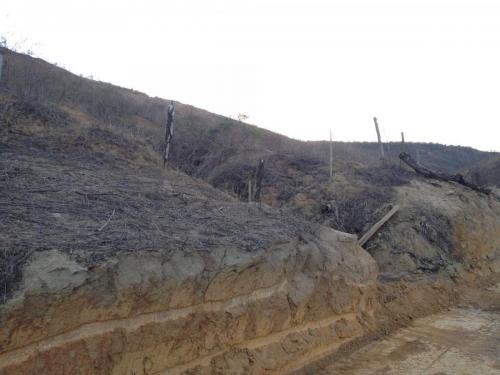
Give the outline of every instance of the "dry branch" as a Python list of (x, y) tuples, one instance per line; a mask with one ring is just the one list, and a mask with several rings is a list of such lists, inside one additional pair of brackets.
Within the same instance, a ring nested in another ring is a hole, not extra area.
[(455, 182), (471, 189), (482, 193), (488, 195), (492, 192), (488, 189), (465, 180), (461, 174), (451, 175), (439, 172), (436, 172), (422, 166), (417, 162), (408, 154), (409, 153), (404, 152), (399, 155), (399, 158), (409, 166), (416, 171), (416, 173), (425, 177), (439, 180), (447, 182)]

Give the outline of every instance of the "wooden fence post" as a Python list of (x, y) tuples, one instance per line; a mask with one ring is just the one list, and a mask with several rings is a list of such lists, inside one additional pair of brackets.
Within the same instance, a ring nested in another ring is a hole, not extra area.
[(174, 120), (175, 110), (174, 103), (175, 102), (171, 101), (169, 107), (168, 106), (167, 119), (165, 135), (165, 149), (163, 161), (164, 166), (165, 168), (168, 164), (170, 146), (173, 135)]
[(258, 166), (257, 167), (255, 177), (255, 181), (254, 198), (255, 202), (259, 202), (260, 204), (260, 196), (262, 185), (263, 173), (264, 165), (264, 161), (265, 160), (261, 159)]
[(332, 136), (332, 132), (330, 128), (330, 178), (334, 177), (333, 176), (333, 151)]
[[(405, 143), (404, 132), (401, 132), (401, 142), (402, 144), (401, 149), (402, 151), (400, 152), (404, 152), (405, 150)], [(400, 166), (401, 170), (403, 167), (402, 162), (400, 159)]]
[(2, 80), (2, 76), (3, 60), (3, 55), (1, 50), (0, 53), (0, 84)]
[(248, 186), (248, 203), (252, 203), (252, 179), (253, 178), (249, 177)]
[(378, 124), (377, 119), (375, 116), (373, 119), (374, 121), (377, 135), (378, 141), (380, 148), (380, 154), (382, 159), (386, 158), (385, 157), (383, 145), (381, 139), (381, 137)]

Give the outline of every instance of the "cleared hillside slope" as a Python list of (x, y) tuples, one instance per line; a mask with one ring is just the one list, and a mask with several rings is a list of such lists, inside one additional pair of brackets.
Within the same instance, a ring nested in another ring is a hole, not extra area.
[[(5, 58), (2, 87), (25, 101), (40, 101), (53, 104), (74, 115), (84, 122), (102, 125), (118, 137), (128, 136), (144, 142), (144, 146), (156, 153), (160, 150), (166, 116), (167, 100), (149, 97), (139, 92), (79, 77), (44, 61), (3, 49)], [(326, 165), (329, 157), (328, 144), (324, 142), (302, 142), (187, 105), (176, 102), (175, 140), (172, 147), (174, 165), (188, 174), (203, 178), (216, 185), (227, 181), (225, 174), (231, 172), (231, 166), (246, 170), (255, 166), (259, 158), (274, 156), (286, 156)], [(389, 156), (394, 159), (403, 150), (414, 152), (419, 151), (421, 162), (429, 167), (452, 173), (495, 155), (465, 147), (431, 144), (407, 143), (404, 147), (397, 142), (384, 145)], [(334, 142), (335, 166), (340, 170), (353, 163), (371, 166), (378, 164), (378, 146), (374, 143)], [(367, 131), (372, 129), (371, 119), (367, 119)], [(239, 192), (236, 181), (229, 180), (234, 184), (231, 188)]]
[(118, 136), (101, 123), (87, 122), (83, 113), (47, 102), (22, 99), (4, 92), (0, 96), (0, 192), (0, 374), (122, 374), (235, 373), (283, 373), (300, 367), (314, 359), (333, 352), (341, 345), (361, 336), (372, 326), (375, 306), (377, 269), (374, 260), (356, 243), (356, 238), (271, 208), (250, 206), (198, 179), (156, 166), (157, 155), (139, 138), (123, 132)]
[[(2, 305), (0, 309), (0, 373), (230, 373), (286, 373), (326, 356), (372, 332), (381, 333), (455, 302), (458, 283), (498, 272), (500, 216), (500, 203), (496, 195), (486, 196), (457, 185), (424, 181), (395, 163), (380, 164), (371, 144), (337, 144), (335, 175), (331, 181), (318, 144), (301, 142), (178, 103), (173, 169), (161, 169), (160, 152), (166, 101), (110, 85), (83, 79), (44, 62), (8, 52), (0, 96), (1, 229)], [(247, 178), (262, 155), (267, 163), (262, 207), (244, 204)], [(366, 245), (373, 257), (357, 245), (354, 237), (327, 227), (360, 234), (397, 202), (403, 209)], [(443, 149), (475, 160), (492, 156), (475, 150), (429, 145), (438, 154)]]

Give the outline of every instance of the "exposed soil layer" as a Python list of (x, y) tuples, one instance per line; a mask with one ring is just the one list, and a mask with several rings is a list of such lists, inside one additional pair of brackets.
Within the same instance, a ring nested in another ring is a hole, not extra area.
[(500, 313), (487, 312), (471, 309), (453, 309), (441, 313), (417, 320), (409, 327), (400, 330), (386, 339), (374, 342), (361, 350), (354, 355), (339, 361), (325, 369), (321, 374), (343, 374), (347, 375), (362, 374), (420, 374), (424, 375), (447, 374), (465, 375), (470, 374), (500, 374), (500, 347), (497, 342), (500, 335)]
[[(477, 316), (487, 316), (492, 324), (488, 326), (495, 329), (485, 335), (474, 337), (480, 342), (484, 342), (484, 355), (491, 357), (492, 352), (497, 349), (498, 333), (495, 327), (498, 327), (500, 315), (500, 273), (495, 273), (482, 277), (469, 273), (459, 280), (452, 281), (448, 278), (440, 278), (433, 281), (423, 278), (416, 282), (390, 282), (379, 284), (377, 308), (375, 314), (375, 328), (363, 336), (344, 345), (332, 355), (325, 357), (298, 370), (293, 374), (379, 374), (386, 373), (406, 375), (405, 356), (397, 357), (395, 353), (405, 353), (413, 348), (414, 343), (406, 344), (416, 340), (412, 335), (415, 327), (425, 326), (420, 338), (432, 343), (435, 339), (432, 335), (436, 331), (427, 323), (436, 319), (460, 320), (465, 326), (469, 320), (471, 325), (477, 324)], [(468, 346), (463, 341), (463, 336), (461, 330), (454, 330), (445, 333), (449, 339), (461, 345), (458, 349), (463, 351), (465, 356), (475, 354), (468, 351)], [(429, 344), (426, 357), (433, 358), (433, 347)], [(391, 350), (382, 350), (382, 345), (393, 348), (395, 352), (391, 357)], [(498, 374), (497, 363), (493, 363), (491, 368)], [(452, 365), (444, 374), (454, 374)], [(464, 374), (481, 372), (465, 371)], [(462, 317), (454, 319), (455, 313)], [(405, 335), (409, 335), (407, 339), (402, 339)], [(415, 374), (424, 373), (416, 371)], [(469, 371), (472, 367), (466, 367)]]
[[(350, 355), (339, 357), (316, 372), (324, 375), (331, 374), (421, 374), (500, 374), (500, 347), (498, 343), (500, 336), (500, 284), (493, 284), (492, 286), (463, 289), (464, 294), (459, 307), (415, 320), (408, 327), (400, 329), (389, 336), (372, 342)], [(475, 294), (473, 303), (470, 298), (470, 294)], [(482, 305), (483, 309), (477, 308)]]
[(237, 248), (226, 251), (214, 251), (207, 255), (176, 252), (166, 261), (154, 254), (122, 255), (110, 258), (99, 267), (85, 268), (65, 254), (55, 250), (38, 252), (31, 257), (24, 268), (21, 290), (2, 307), (2, 328), (0, 332), (0, 374), (38, 374), (179, 373), (228, 373), (236, 371), (247, 373), (281, 373), (301, 367), (312, 360), (332, 352), (344, 343), (361, 336), (373, 323), (376, 289), (376, 266), (372, 258), (358, 246), (354, 238), (324, 227), (316, 236), (303, 237), (301, 241), (281, 243), (264, 252), (247, 253)]

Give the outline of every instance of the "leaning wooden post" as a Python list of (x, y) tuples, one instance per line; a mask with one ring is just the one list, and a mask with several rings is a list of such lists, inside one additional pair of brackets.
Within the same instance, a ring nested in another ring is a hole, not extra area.
[(167, 119), (165, 135), (165, 151), (163, 161), (164, 167), (168, 166), (169, 152), (170, 146), (173, 135), (174, 120), (175, 110), (174, 103), (175, 102), (171, 101), (169, 107), (168, 106)]
[(404, 132), (401, 132), (402, 145), (404, 146), (405, 143)]
[(333, 151), (332, 136), (332, 132), (330, 128), (330, 178), (334, 177), (333, 176)]
[(380, 147), (380, 152), (382, 160), (384, 158), (385, 158), (384, 150), (383, 145), (381, 139), (379, 128), (378, 124), (377, 119), (376, 117), (373, 118), (375, 125), (376, 131), (379, 145)]
[(358, 245), (362, 246), (383, 226), (399, 209), (399, 205), (395, 205), (383, 218), (374, 225), (358, 240)]

